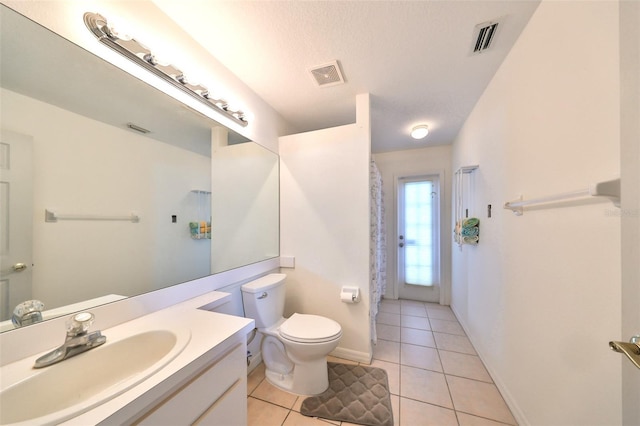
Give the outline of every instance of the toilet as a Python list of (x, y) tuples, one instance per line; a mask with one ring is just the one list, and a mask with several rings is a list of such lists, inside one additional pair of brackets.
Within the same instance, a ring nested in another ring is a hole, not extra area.
[(285, 274), (275, 273), (267, 275), (245, 284), (241, 286), (245, 317), (255, 319), (256, 327), (264, 336), (261, 346), (261, 352), (266, 369), (265, 374), (267, 379), (272, 385), (289, 392), (302, 395), (316, 395), (325, 391), (329, 386), (326, 356), (337, 347), (342, 334), (341, 326), (335, 321), (322, 316), (296, 313), (288, 318), (283, 318), (285, 297)]

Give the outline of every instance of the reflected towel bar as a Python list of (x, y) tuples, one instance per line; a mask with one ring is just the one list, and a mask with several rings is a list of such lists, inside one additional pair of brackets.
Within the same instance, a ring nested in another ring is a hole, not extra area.
[(133, 213), (126, 216), (125, 215), (119, 216), (95, 215), (83, 215), (61, 214), (56, 213), (50, 210), (45, 209), (45, 222), (56, 222), (59, 220), (88, 220), (117, 221), (129, 221), (133, 223), (138, 223), (141, 218), (137, 215)]
[(589, 196), (600, 197), (608, 197), (618, 208), (620, 201), (620, 178), (617, 179), (591, 184), (588, 188), (534, 199), (525, 200), (520, 199), (504, 203), (504, 208), (512, 210), (516, 215), (521, 216), (524, 211), (524, 207), (538, 204), (542, 204), (562, 201), (566, 201)]

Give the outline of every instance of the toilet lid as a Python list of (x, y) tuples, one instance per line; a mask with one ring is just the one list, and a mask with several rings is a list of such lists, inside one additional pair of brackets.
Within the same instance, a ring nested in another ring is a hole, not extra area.
[(325, 317), (315, 315), (303, 314), (299, 314), (295, 313), (280, 326), (279, 332), (282, 337), (289, 340), (302, 343), (316, 343), (329, 341), (335, 339), (341, 335), (341, 326), (335, 321)]

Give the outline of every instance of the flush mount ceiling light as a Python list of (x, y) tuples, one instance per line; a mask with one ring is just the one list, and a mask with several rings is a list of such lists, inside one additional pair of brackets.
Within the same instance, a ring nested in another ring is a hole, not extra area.
[(215, 98), (204, 85), (190, 83), (183, 72), (171, 64), (161, 64), (149, 49), (131, 37), (119, 34), (107, 21), (104, 17), (96, 13), (86, 12), (84, 16), (85, 25), (102, 43), (161, 78), (165, 81), (221, 114), (244, 127), (248, 123), (244, 112), (232, 108), (226, 100)]
[(415, 139), (421, 139), (425, 138), (428, 134), (429, 132), (428, 125), (418, 125), (414, 127), (413, 127), (411, 131), (411, 137)]

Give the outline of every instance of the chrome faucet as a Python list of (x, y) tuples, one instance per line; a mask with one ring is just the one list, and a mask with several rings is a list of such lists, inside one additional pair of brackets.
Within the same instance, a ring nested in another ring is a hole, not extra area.
[(94, 314), (87, 312), (84, 312), (73, 315), (67, 322), (67, 333), (65, 341), (61, 346), (46, 354), (37, 359), (33, 368), (42, 368), (59, 362), (106, 343), (106, 336), (103, 336), (100, 331), (96, 331), (89, 333), (88, 329), (93, 322), (94, 318)]

